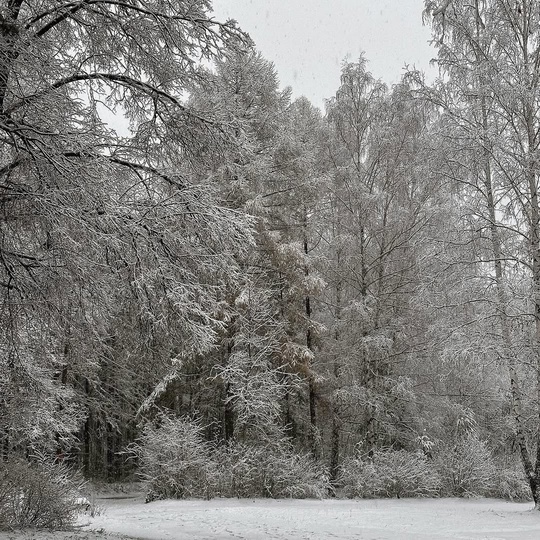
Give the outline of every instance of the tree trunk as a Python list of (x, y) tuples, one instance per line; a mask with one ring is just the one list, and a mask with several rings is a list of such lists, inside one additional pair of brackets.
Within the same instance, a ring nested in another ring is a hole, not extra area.
[[(341, 420), (339, 406), (336, 394), (338, 387), (341, 369), (338, 354), (334, 353), (333, 373), (336, 384), (334, 391), (332, 407), (332, 424), (331, 437), (330, 460), (330, 481), (333, 486), (338, 478), (339, 470), (340, 446), (340, 440)], [(340, 335), (339, 328), (339, 324), (341, 317), (341, 282), (338, 281), (336, 288), (336, 312), (335, 319), (336, 329), (334, 333), (334, 338), (337, 346)], [(338, 252), (337, 257), (337, 263), (339, 268), (340, 258)]]
[[(522, 396), (520, 388), (515, 356), (507, 313), (508, 300), (505, 287), (502, 263), (502, 249), (497, 221), (493, 190), (491, 164), (488, 135), (488, 117), (485, 97), (482, 97), (483, 147), (484, 171), (484, 183), (486, 194), (489, 218), (489, 223), (497, 291), (497, 308), (501, 329), (505, 354), (509, 375), (512, 400), (512, 414), (514, 421), (516, 433), (516, 441), (519, 447), (521, 460), (527, 477), (530, 483), (534, 474), (533, 467), (527, 446), (523, 424), (522, 407)], [(535, 492), (536, 480), (531, 486), (531, 491)]]
[[(316, 400), (316, 390), (313, 370), (311, 365), (312, 361), (310, 361), (308, 372), (309, 409), (310, 427), (310, 444), (313, 455), (318, 457), (319, 453)], [(312, 330), (311, 325), (312, 312), (310, 295), (306, 295), (305, 300), (305, 312), (307, 324), (306, 333), (306, 346), (313, 356), (314, 351)], [(306, 260), (309, 253), (307, 233), (307, 216), (304, 210), (304, 237), (303, 244)], [(306, 278), (309, 276), (309, 268), (306, 262), (304, 269)]]
[[(536, 368), (536, 387), (538, 424), (540, 425), (540, 312), (540, 214), (538, 194), (536, 183), (536, 175), (533, 168), (533, 163), (529, 164), (527, 173), (530, 192), (531, 216), (531, 238), (533, 285), (534, 315), (535, 326), (534, 337), (534, 349)], [(526, 470), (533, 495), (536, 510), (540, 510), (540, 434), (536, 434), (536, 460), (534, 472)]]
[[(231, 394), (230, 387), (229, 383), (225, 386), (224, 407), (223, 413), (224, 415), (224, 437), (225, 441), (229, 441), (233, 439), (234, 433), (234, 409), (232, 401), (230, 399)], [(227, 347), (227, 354), (226, 361), (228, 364), (230, 358), (232, 354), (233, 345), (232, 338), (230, 338)]]

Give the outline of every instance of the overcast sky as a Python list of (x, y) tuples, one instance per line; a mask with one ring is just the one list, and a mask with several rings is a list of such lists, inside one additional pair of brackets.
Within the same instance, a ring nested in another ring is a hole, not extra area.
[(294, 98), (304, 94), (316, 106), (323, 107), (324, 99), (332, 96), (339, 86), (340, 68), (345, 57), (354, 62), (363, 50), (369, 62), (368, 67), (374, 76), (392, 84), (398, 81), (406, 63), (428, 72), (436, 72), (428, 63), (437, 53), (429, 44), (430, 29), (422, 25), (423, 0), (214, 0), (215, 18), (222, 20), (232, 18), (237, 20), (241, 28), (249, 33), (264, 57), (275, 64), (282, 86), (292, 86)]

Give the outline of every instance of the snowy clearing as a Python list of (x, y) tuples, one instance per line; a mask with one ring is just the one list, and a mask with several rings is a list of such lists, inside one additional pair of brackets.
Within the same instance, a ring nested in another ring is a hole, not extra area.
[(94, 520), (90, 527), (150, 540), (245, 539), (251, 540), (274, 539), (292, 540), (312, 538), (331, 539), (376, 539), (467, 538), (540, 539), (540, 515), (530, 512), (531, 504), (519, 504), (496, 500), (429, 499), (385, 500), (243, 500), (228, 499), (205, 501), (158, 501), (148, 504), (139, 499), (134, 501), (106, 500), (106, 512)]
[(540, 513), (531, 511), (531, 503), (514, 503), (490, 499), (432, 499), (352, 500), (241, 500), (229, 499), (177, 501), (161, 501), (145, 504), (142, 498), (99, 500), (104, 512), (94, 519), (81, 515), (81, 523), (87, 523), (83, 530), (75, 533), (0, 533), (0, 540), (125, 540), (132, 538), (143, 540), (218, 540), (235, 539), (258, 540), (341, 539), (413, 540), (434, 539), (538, 540), (540, 536)]

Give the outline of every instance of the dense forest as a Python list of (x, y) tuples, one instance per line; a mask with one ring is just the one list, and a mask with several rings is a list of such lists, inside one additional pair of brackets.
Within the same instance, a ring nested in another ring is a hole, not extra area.
[[(366, 58), (344, 62), (336, 94), (327, 100), (324, 112), (280, 86), (277, 72), (235, 22), (214, 21), (209, 0), (1, 0), (0, 17), (0, 524), (62, 524), (67, 516), (62, 497), (71, 494), (70, 470), (93, 481), (114, 482), (143, 478), (149, 498), (235, 496), (291, 497), (493, 496), (540, 501), (540, 10), (534, 0), (426, 0), (423, 19), (431, 27), (440, 77), (428, 83), (421, 72), (409, 71), (390, 89), (370, 73)], [(26, 510), (36, 492), (49, 493), (46, 518)], [(129, 122), (129, 134), (117, 135), (106, 109)]]

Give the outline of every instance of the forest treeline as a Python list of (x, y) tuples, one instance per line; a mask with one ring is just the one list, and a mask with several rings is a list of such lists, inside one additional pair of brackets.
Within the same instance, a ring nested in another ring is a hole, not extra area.
[[(28, 501), (19, 491), (63, 479), (66, 465), (81, 470), (89, 480), (121, 481), (140, 475), (148, 482), (149, 498), (195, 496), (423, 496), (479, 494), (540, 500), (540, 131), (540, 10), (533, 0), (426, 0), (423, 18), (432, 29), (440, 77), (429, 85), (421, 72), (409, 71), (390, 89), (369, 72), (366, 58), (344, 62), (338, 87), (322, 112), (305, 98), (291, 99), (291, 89), (281, 89), (275, 68), (235, 23), (214, 21), (209, 0), (1, 0), (0, 7), (0, 474), (0, 523), (17, 521), (12, 508)], [(130, 134), (121, 136), (102, 119), (105, 107), (130, 121)]]

